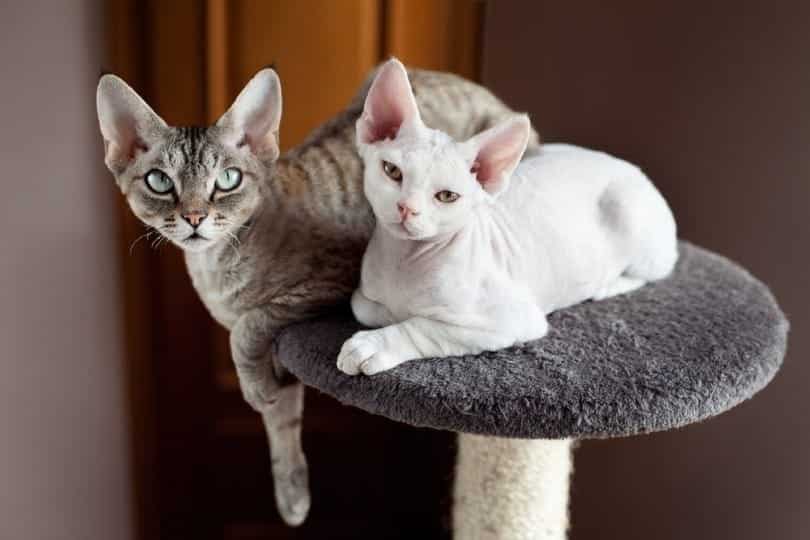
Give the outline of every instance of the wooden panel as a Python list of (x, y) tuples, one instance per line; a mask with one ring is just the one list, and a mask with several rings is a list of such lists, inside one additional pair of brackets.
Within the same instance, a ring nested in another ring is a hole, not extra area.
[(453, 72), (474, 80), (478, 79), (479, 69), (479, 30), (482, 23), (483, 11), (483, 2), (472, 0), (387, 0), (385, 18), (385, 54), (399, 57), (406, 65)]
[(285, 0), (240, 0), (229, 3), (229, 93), (232, 99), (258, 69), (274, 63), (282, 80), (284, 108), (281, 130), (281, 146), (285, 149), (300, 143), (306, 134), (346, 105), (379, 56), (379, 2), (372, 0), (336, 1), (330, 0), (300, 0), (293, 2)]
[[(156, 489), (154, 476), (144, 472), (154, 469), (156, 461), (155, 415), (152, 391), (154, 380), (151, 352), (152, 348), (151, 313), (153, 308), (149, 292), (153, 281), (154, 254), (148, 248), (150, 238), (141, 238), (145, 233), (144, 226), (132, 213), (123, 197), (114, 192), (118, 206), (121, 267), (123, 271), (123, 303), (128, 392), (131, 427), (135, 513), (135, 537), (141, 540), (157, 537), (158, 530), (157, 521), (158, 513), (154, 497)], [(134, 0), (117, 0), (108, 3), (105, 16), (107, 49), (104, 68), (121, 76), (137, 88), (142, 88), (144, 78), (143, 57), (133, 45), (143, 26), (143, 18)]]
[(229, 60), (228, 35), (229, 8), (226, 0), (207, 0), (206, 11), (206, 87), (207, 91), (206, 100), (207, 123), (214, 123), (229, 106), (228, 64)]

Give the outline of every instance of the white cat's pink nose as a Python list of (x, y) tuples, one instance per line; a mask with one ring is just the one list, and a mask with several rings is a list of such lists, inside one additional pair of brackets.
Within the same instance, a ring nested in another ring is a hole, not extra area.
[(410, 206), (404, 202), (398, 202), (397, 205), (398, 210), (401, 221), (405, 221), (409, 216), (416, 216), (420, 213), (416, 211)]

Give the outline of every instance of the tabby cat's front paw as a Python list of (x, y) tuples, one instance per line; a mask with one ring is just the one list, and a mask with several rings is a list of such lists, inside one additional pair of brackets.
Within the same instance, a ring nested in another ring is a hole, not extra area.
[(349, 375), (357, 375), (361, 373), (371, 375), (390, 369), (403, 362), (384, 348), (385, 342), (384, 338), (379, 330), (359, 331), (343, 344), (337, 360), (337, 368)]

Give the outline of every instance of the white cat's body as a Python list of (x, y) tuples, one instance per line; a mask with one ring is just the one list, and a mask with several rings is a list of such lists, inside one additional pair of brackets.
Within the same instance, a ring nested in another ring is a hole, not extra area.
[(446, 310), (455, 315), (470, 311), (480, 311), (501, 301), (503, 294), (517, 293), (521, 300), (531, 299), (546, 313), (593, 298), (616, 282), (618, 277), (637, 266), (640, 276), (648, 275), (647, 266), (662, 266), (660, 272), (666, 275), (677, 257), (674, 244), (675, 223), (665, 201), (639, 169), (626, 162), (603, 153), (563, 144), (546, 144), (537, 156), (522, 161), (513, 174), (510, 186), (500, 197), (480, 206), (475, 219), (455, 235), (442, 242), (422, 242), (392, 237), (382, 227), (376, 229), (364, 258), (361, 290), (365, 296), (386, 306), (397, 320)]
[[(352, 299), (353, 311), (360, 322), (383, 329), (359, 332), (344, 344), (337, 363), (348, 374), (379, 372), (411, 359), (477, 353), (543, 337), (548, 329), (546, 314), (589, 299), (600, 299), (625, 292), (668, 275), (677, 260), (675, 219), (663, 198), (639, 168), (607, 154), (567, 145), (544, 145), (539, 153), (517, 164), (526, 142), (521, 142), (529, 123), (524, 118), (467, 143), (450, 142), (407, 117), (395, 140), (377, 140), (360, 148), (366, 162), (366, 191), (379, 221), (364, 257), (361, 284)], [(379, 173), (373, 163), (379, 159), (388, 168), (396, 162), (395, 185)], [(453, 189), (454, 200), (440, 203), (439, 192)], [(400, 209), (401, 223), (397, 223), (389, 209), (395, 205)]]

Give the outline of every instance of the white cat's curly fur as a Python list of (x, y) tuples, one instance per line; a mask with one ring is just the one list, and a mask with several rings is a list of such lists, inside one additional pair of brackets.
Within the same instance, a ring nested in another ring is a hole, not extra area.
[(477, 353), (543, 337), (547, 331), (546, 314), (580, 302), (620, 294), (669, 275), (677, 259), (675, 220), (665, 200), (638, 167), (603, 153), (567, 145), (544, 145), (538, 154), (520, 161), (529, 139), (530, 125), (527, 116), (516, 116), (462, 143), (422, 123), (403, 65), (392, 59), (379, 73), (367, 97), (364, 112), (357, 124), (357, 145), (365, 163), (364, 190), (378, 221), (364, 258), (361, 283), (351, 302), (358, 321), (380, 329), (358, 332), (343, 345), (337, 366), (347, 374), (374, 374), (413, 359)]

